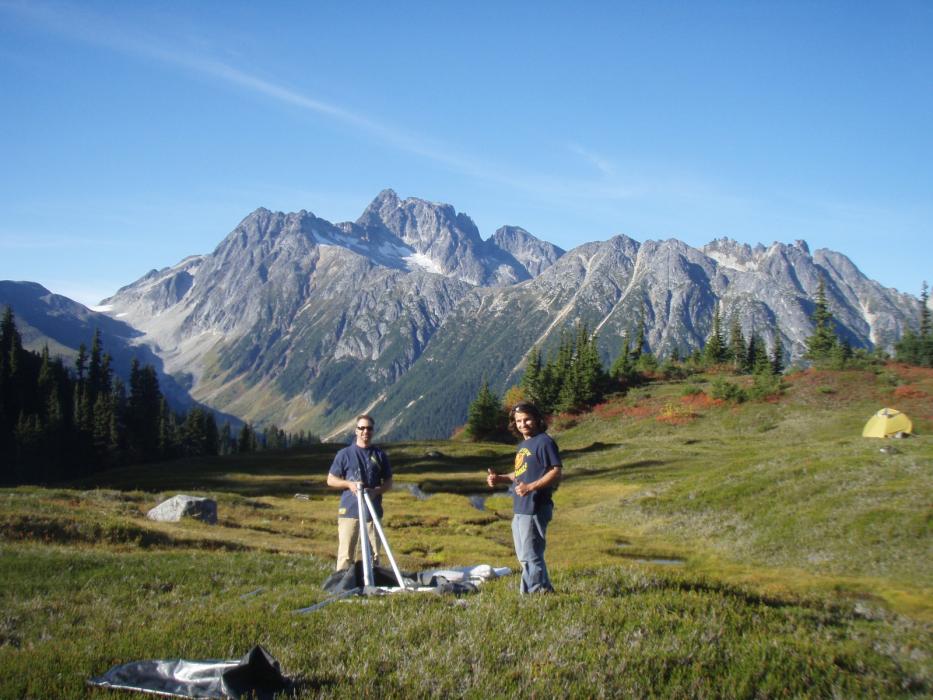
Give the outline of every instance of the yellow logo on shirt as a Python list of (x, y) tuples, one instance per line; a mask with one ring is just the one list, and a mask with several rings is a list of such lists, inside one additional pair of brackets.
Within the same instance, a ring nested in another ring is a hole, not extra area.
[(524, 473), (528, 467), (526, 458), (531, 456), (531, 452), (526, 448), (522, 448), (516, 453), (515, 460), (515, 467), (514, 472), (516, 477), (517, 477)]

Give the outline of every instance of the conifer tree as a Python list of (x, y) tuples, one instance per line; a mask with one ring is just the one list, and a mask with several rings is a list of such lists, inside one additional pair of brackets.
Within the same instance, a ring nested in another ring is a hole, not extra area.
[(226, 455), (231, 454), (235, 445), (232, 434), (232, 428), (229, 422), (224, 422), (223, 426), (220, 433), (219, 444), (219, 455)]
[(164, 397), (160, 397), (159, 404), (158, 433), (158, 454), (160, 458), (166, 459), (174, 457), (180, 452), (177, 419)]
[(582, 394), (583, 390), (579, 373), (572, 367), (564, 377), (561, 388), (555, 408), (556, 412), (573, 412), (578, 410), (582, 405)]
[(93, 406), (96, 402), (98, 394), (102, 391), (104, 382), (103, 379), (103, 361), (101, 345), (101, 335), (99, 329), (96, 329), (93, 339), (88, 367), (87, 384), (88, 403)]
[(92, 408), (90, 400), (87, 374), (88, 358), (86, 345), (82, 343), (79, 347), (78, 354), (75, 361), (76, 378), (73, 396), (73, 412), (76, 428), (79, 433), (90, 434), (93, 428), (92, 415)]
[(154, 368), (148, 365), (140, 368), (138, 360), (134, 358), (131, 368), (127, 415), (128, 445), (136, 460), (145, 461), (157, 458), (160, 454), (161, 422), (162, 408), (161, 403), (162, 397)]
[(203, 418), (203, 429), (205, 436), (204, 447), (207, 455), (219, 455), (219, 450), (220, 438), (214, 414), (208, 411), (204, 411)]
[(848, 340), (844, 339), (838, 341), (833, 347), (830, 352), (829, 359), (830, 364), (833, 369), (842, 369), (846, 367), (853, 354), (852, 348)]
[(41, 416), (48, 417), (51, 408), (49, 404), (49, 400), (54, 388), (55, 380), (48, 344), (46, 343), (43, 348), (41, 356), (39, 373), (37, 379), (37, 384), (38, 398), (42, 407), (41, 412)]
[(476, 398), (469, 406), (468, 413), (467, 429), (471, 437), (475, 440), (482, 440), (491, 438), (502, 432), (503, 424), (503, 418), (499, 399), (489, 388), (488, 383), (485, 379)]
[(578, 331), (578, 343), (577, 356), (578, 370), (581, 387), (581, 400), (583, 406), (592, 406), (601, 399), (607, 382), (607, 376), (600, 359), (598, 347), (598, 334), (590, 334), (586, 324), (582, 324)]
[(833, 317), (828, 305), (825, 289), (825, 282), (821, 279), (819, 285), (815, 307), (811, 316), (814, 326), (813, 334), (806, 339), (807, 350), (804, 356), (817, 363), (828, 361), (838, 344), (838, 340), (835, 330)]
[(775, 328), (774, 335), (774, 342), (771, 357), (771, 370), (773, 374), (778, 375), (782, 374), (785, 368), (784, 361), (784, 349), (780, 331), (779, 329)]
[(730, 328), (730, 336), (729, 343), (726, 354), (726, 361), (731, 360), (733, 368), (736, 372), (747, 372), (751, 368), (747, 361), (748, 357), (748, 347), (741, 326), (738, 313), (733, 313)]
[(718, 303), (714, 308), (711, 333), (704, 347), (703, 354), (703, 359), (706, 364), (711, 365), (721, 364), (726, 361), (727, 351), (723, 335), (721, 318)]
[(560, 339), (560, 343), (554, 365), (554, 373), (557, 378), (561, 386), (569, 374), (573, 361), (574, 347), (573, 338), (566, 329), (562, 329)]
[(920, 311), (919, 334), (922, 338), (927, 338), (933, 335), (933, 321), (931, 321), (931, 312), (929, 306), (929, 294), (927, 281), (923, 280), (921, 288), (920, 301)]
[(622, 383), (626, 382), (631, 376), (634, 368), (631, 359), (630, 345), (627, 331), (623, 332), (622, 345), (620, 352), (616, 359), (610, 367), (610, 376), (614, 379)]
[(82, 382), (86, 380), (87, 362), (88, 362), (87, 349), (85, 343), (80, 343), (78, 354), (75, 363), (75, 368), (78, 382)]
[(111, 440), (109, 449), (112, 455), (124, 456), (127, 446), (127, 429), (126, 425), (128, 406), (126, 387), (122, 379), (118, 378), (114, 380), (111, 395), (111, 426), (110, 430)]
[(204, 456), (217, 454), (217, 429), (212, 415), (201, 407), (195, 406), (189, 410), (182, 425), (180, 439), (182, 452), (187, 456)]
[(564, 388), (564, 383), (568, 380), (573, 362), (573, 338), (564, 328), (561, 332), (559, 346), (555, 357), (547, 360), (540, 374), (540, 394), (538, 407), (544, 413), (551, 413), (558, 408)]
[(755, 333), (752, 333), (749, 340), (748, 347), (744, 361), (744, 365), (745, 371), (755, 374), (772, 373), (771, 361), (768, 355), (763, 339)]
[(93, 438), (94, 448), (100, 464), (107, 464), (113, 442), (113, 437), (111, 433), (114, 424), (112, 414), (113, 410), (112, 406), (113, 398), (111, 394), (100, 392), (97, 397), (93, 412)]
[(601, 396), (604, 389), (606, 378), (599, 356), (596, 336), (591, 336), (586, 324), (577, 322), (573, 335), (567, 334), (569, 341), (569, 361), (562, 375), (556, 410), (563, 411), (577, 411), (595, 403)]
[(925, 280), (921, 287), (918, 331), (908, 328), (902, 337), (895, 345), (896, 356), (899, 361), (920, 366), (933, 367), (933, 322), (931, 322), (931, 313), (928, 305), (929, 297), (927, 284)]
[(0, 417), (3, 421), (0, 425), (0, 433), (10, 436), (7, 440), (7, 449), (11, 451), (13, 442), (12, 435), (20, 415), (23, 411), (25, 394), (24, 389), (22, 339), (16, 326), (12, 307), (6, 306), (0, 326), (0, 392), (3, 402), (0, 406)]
[(538, 346), (534, 346), (530, 351), (525, 370), (520, 385), (527, 399), (539, 406), (542, 402), (542, 393), (541, 389), (542, 375), (542, 370), (541, 355)]
[(630, 358), (633, 364), (637, 364), (639, 361), (645, 348), (646, 339), (645, 318), (645, 310), (644, 303), (642, 300), (639, 316), (639, 320), (636, 333), (635, 338), (630, 355)]
[(264, 429), (263, 434), (263, 442), (266, 449), (273, 450), (277, 450), (286, 448), (288, 443), (287, 435), (283, 430), (279, 429), (277, 425), (271, 424)]
[(247, 423), (245, 423), (239, 433), (237, 441), (237, 453), (251, 453), (256, 451), (258, 445), (253, 428)]

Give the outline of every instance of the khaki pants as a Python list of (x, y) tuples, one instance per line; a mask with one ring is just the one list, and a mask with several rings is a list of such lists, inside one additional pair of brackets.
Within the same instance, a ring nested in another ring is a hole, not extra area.
[[(354, 563), (359, 542), (359, 518), (338, 517), (338, 546), (336, 570), (340, 570), (348, 568)], [(367, 526), (371, 548), (373, 553), (373, 566), (379, 566), (380, 543), (373, 521), (368, 521)]]

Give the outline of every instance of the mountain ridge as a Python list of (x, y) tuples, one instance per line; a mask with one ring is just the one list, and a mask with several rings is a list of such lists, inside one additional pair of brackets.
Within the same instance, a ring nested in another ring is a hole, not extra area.
[(754, 331), (770, 346), (779, 331), (790, 361), (800, 358), (813, 325), (809, 318), (821, 280), (842, 336), (856, 347), (889, 347), (917, 318), (917, 299), (869, 280), (841, 253), (820, 249), (811, 254), (805, 241), (752, 246), (723, 238), (696, 249), (677, 239), (638, 241), (625, 236), (590, 242), (565, 251), (517, 226), (502, 226), (485, 241), (470, 217), (448, 204), (406, 198), (387, 188), (378, 194), (355, 222), (332, 223), (306, 211), (286, 213), (259, 208), (249, 214), (208, 254), (187, 257), (175, 265), (150, 272), (104, 300), (106, 313), (139, 331), (133, 342), (149, 346), (167, 370), (198, 399), (252, 421), (331, 435), (367, 406), (393, 437), (444, 436), (465, 418), (467, 405), (484, 379), (499, 391), (519, 380), (524, 360), (532, 345), (548, 348), (578, 320), (599, 333), (599, 349), (605, 363), (611, 362), (644, 313), (647, 344), (655, 354), (686, 353), (704, 343), (717, 307), (726, 323), (736, 314), (746, 338)]

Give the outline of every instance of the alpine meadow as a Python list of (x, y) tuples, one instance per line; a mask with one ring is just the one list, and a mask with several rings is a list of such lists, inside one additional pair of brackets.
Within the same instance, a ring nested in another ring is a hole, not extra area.
[[(783, 378), (779, 392), (762, 399), (739, 401), (712, 398), (719, 373), (645, 382), (580, 413), (556, 416), (550, 431), (562, 447), (566, 475), (557, 493), (548, 551), (556, 595), (519, 598), (514, 574), (488, 583), (472, 596), (408, 593), (344, 600), (304, 615), (295, 611), (328, 598), (320, 586), (333, 567), (335, 497), (323, 481), (337, 446), (323, 445), (129, 466), (49, 487), (23, 486), (2, 491), (1, 697), (114, 697), (114, 691), (84, 687), (87, 679), (117, 664), (138, 659), (234, 659), (261, 643), (296, 683), (296, 697), (517, 697), (929, 697), (933, 691), (933, 593), (930, 563), (933, 370), (887, 363), (864, 369), (794, 371)], [(396, 488), (386, 496), (384, 525), (401, 568), (410, 570), (482, 563), (513, 567), (509, 500), (485, 488), (485, 469), (509, 470), (511, 446), (462, 440), (388, 443), (395, 469)], [(176, 492), (209, 496), (218, 502), (219, 522), (156, 523), (145, 518), (145, 511)], [(895, 404), (913, 418), (916, 435), (899, 441), (861, 438), (861, 427), (877, 406)], [(726, 374), (725, 381), (747, 391), (752, 378)]]

